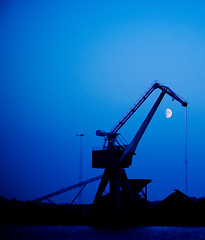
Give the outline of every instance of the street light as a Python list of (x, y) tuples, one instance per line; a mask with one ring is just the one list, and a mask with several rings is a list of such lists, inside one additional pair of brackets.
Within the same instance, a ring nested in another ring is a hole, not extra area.
[[(80, 165), (79, 178), (79, 182), (82, 182), (82, 136), (83, 138), (84, 134), (76, 134), (76, 136), (80, 137)], [(82, 206), (82, 191), (79, 197), (80, 201), (79, 201)]]

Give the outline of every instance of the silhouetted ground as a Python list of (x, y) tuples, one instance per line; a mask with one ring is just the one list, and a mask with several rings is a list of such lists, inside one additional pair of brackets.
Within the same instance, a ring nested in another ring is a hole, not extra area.
[(109, 201), (109, 197), (94, 207), (91, 205), (73, 205), (65, 204), (57, 205), (50, 203), (37, 203), (29, 201), (7, 200), (6, 198), (0, 197), (0, 223), (5, 225), (9, 224), (22, 225), (93, 225), (97, 226), (112, 225), (117, 227), (124, 226), (144, 226), (148, 225), (175, 226), (205, 226), (205, 198), (190, 198), (176, 189), (173, 193), (163, 200), (159, 202), (147, 202), (147, 208), (143, 207), (139, 207), (134, 210), (132, 209), (122, 207), (122, 213), (119, 215), (114, 214)]

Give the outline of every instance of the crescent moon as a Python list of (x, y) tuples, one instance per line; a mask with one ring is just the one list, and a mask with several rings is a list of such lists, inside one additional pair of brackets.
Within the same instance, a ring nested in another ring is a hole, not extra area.
[(167, 108), (165, 112), (165, 114), (166, 118), (170, 118), (172, 115), (172, 111), (171, 110)]

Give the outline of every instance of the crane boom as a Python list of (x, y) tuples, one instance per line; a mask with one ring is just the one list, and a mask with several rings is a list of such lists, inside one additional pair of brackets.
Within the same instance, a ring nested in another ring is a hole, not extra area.
[(138, 144), (142, 137), (146, 129), (155, 113), (165, 94), (167, 94), (171, 96), (174, 99), (181, 103), (183, 107), (185, 107), (187, 106), (187, 102), (184, 101), (168, 87), (158, 84), (157, 87), (162, 90), (162, 91), (160, 95), (144, 121), (133, 139), (129, 145), (127, 145), (120, 159), (119, 163), (120, 163), (128, 158), (132, 157), (135, 152), (136, 149)]
[(158, 88), (169, 95), (174, 99), (178, 101), (182, 104), (182, 106), (186, 107), (187, 106), (187, 102), (183, 101), (177, 94), (172, 91), (169, 87), (161, 85), (160, 83), (154, 83), (151, 88), (149, 88), (147, 92), (138, 100), (132, 108), (123, 118), (111, 131), (113, 134), (118, 132), (119, 130), (129, 119), (136, 111), (146, 100), (151, 94), (154, 90)]
[(111, 131), (112, 133), (116, 133), (129, 119), (137, 110), (144, 102), (150, 95), (158, 86), (158, 83), (155, 83), (143, 96), (143, 97), (138, 100), (134, 105), (132, 108), (123, 118)]

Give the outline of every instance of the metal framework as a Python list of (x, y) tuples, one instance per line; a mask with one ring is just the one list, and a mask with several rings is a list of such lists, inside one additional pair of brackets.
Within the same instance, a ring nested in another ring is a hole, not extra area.
[(65, 188), (59, 190), (43, 196), (33, 200), (35, 202), (39, 201), (48, 200), (50, 201), (50, 198), (64, 193), (79, 187), (82, 187), (80, 191), (76, 196), (71, 203), (72, 205), (73, 203), (77, 198), (85, 187), (86, 185), (90, 183), (101, 179), (102, 177), (102, 175), (100, 175), (95, 177), (94, 177), (84, 181), (78, 183)]

